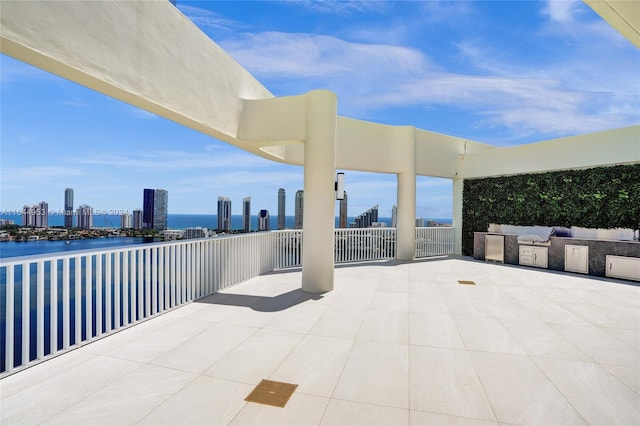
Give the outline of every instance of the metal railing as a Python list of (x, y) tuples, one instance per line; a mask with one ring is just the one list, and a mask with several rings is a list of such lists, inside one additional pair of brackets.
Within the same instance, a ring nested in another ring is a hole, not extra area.
[[(179, 306), (272, 270), (302, 266), (302, 230), (287, 230), (216, 238), (139, 245), (99, 250), (68, 252), (61, 254), (6, 259), (0, 263), (0, 378), (18, 368), (24, 367), (86, 343)], [(341, 263), (394, 258), (396, 253), (396, 228), (335, 229), (335, 263)], [(416, 233), (416, 257), (449, 254), (453, 251), (453, 228), (417, 228)]]
[(415, 257), (418, 258), (442, 255), (448, 255), (453, 253), (454, 247), (454, 228), (450, 227), (422, 227), (420, 228), (416, 228), (416, 244)]

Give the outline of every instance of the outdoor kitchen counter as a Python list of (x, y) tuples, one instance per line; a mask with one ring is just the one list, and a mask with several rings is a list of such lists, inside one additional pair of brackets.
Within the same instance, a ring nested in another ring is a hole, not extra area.
[[(600, 276), (606, 276), (606, 256), (610, 255), (640, 258), (640, 241), (626, 241), (562, 237), (550, 237), (549, 242), (532, 244), (527, 245), (548, 247), (548, 269), (561, 271), (565, 270), (565, 245), (588, 246), (588, 253), (589, 275)], [(504, 235), (504, 263), (519, 265), (519, 243), (516, 234), (505, 234), (489, 232), (474, 232), (474, 247), (473, 258), (485, 261), (485, 235)]]

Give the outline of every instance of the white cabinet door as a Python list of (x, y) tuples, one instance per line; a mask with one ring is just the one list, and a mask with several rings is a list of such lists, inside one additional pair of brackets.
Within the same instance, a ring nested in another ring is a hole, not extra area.
[(589, 270), (588, 258), (589, 246), (571, 245), (567, 244), (565, 247), (565, 271), (575, 272), (580, 273), (588, 274)]
[(607, 255), (606, 258), (606, 276), (640, 281), (640, 258), (619, 256)]
[(548, 247), (534, 247), (533, 254), (533, 266), (544, 268), (547, 268), (548, 264)]

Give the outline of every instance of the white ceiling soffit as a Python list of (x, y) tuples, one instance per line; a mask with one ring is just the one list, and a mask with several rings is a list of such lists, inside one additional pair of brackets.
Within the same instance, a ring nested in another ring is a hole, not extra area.
[(636, 0), (583, 0), (589, 6), (608, 23), (618, 31), (626, 38), (639, 48), (640, 46), (640, 1)]

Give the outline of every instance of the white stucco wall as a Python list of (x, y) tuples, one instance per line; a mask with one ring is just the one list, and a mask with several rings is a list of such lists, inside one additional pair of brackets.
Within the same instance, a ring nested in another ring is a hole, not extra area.
[(640, 163), (640, 125), (625, 128), (556, 139), (523, 145), (471, 153), (467, 154), (463, 160), (462, 173), (464, 178), (472, 178), (523, 173), (580, 168), (608, 165), (636, 163)]
[(238, 121), (243, 109), (243, 99), (259, 99), (273, 97), (267, 89), (167, 1), (23, 1), (1, 0), (0, 5), (0, 28), (2, 52), (23, 61), (172, 120), (212, 135), (226, 141), (236, 136)]

